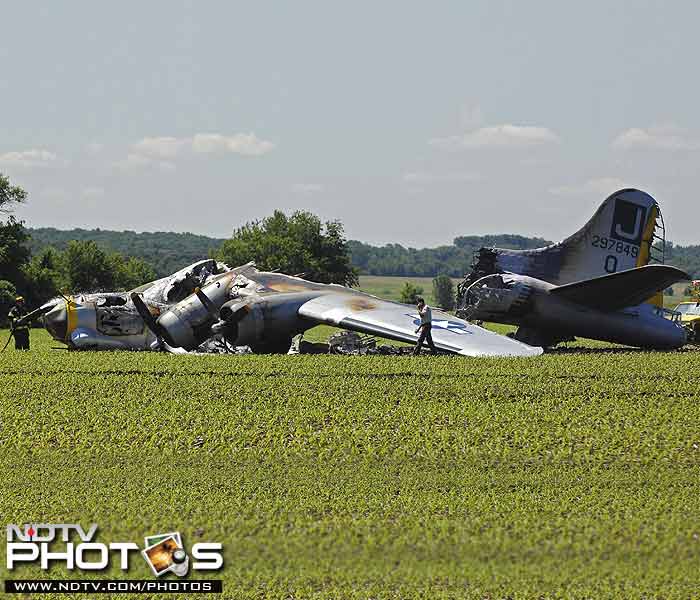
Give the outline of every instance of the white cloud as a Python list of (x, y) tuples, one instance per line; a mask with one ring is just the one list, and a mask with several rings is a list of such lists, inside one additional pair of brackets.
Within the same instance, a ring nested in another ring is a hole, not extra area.
[(494, 147), (499, 148), (524, 148), (559, 143), (559, 138), (556, 133), (546, 127), (530, 126), (523, 126), (507, 124), (478, 128), (459, 135), (431, 139), (429, 143), (436, 147), (452, 150)]
[(148, 157), (171, 159), (177, 156), (181, 151), (185, 149), (190, 142), (187, 138), (179, 138), (163, 136), (164, 137), (148, 137), (141, 140), (132, 146), (133, 153)]
[(614, 177), (602, 177), (592, 179), (576, 185), (569, 185), (550, 188), (549, 192), (555, 196), (568, 197), (606, 197), (618, 190), (630, 187), (635, 187), (624, 180)]
[(688, 137), (684, 131), (678, 127), (666, 125), (667, 126), (655, 126), (648, 128), (630, 128), (618, 135), (611, 144), (615, 148), (624, 150), (637, 149), (650, 149), (670, 151), (696, 150), (700, 149), (700, 140)]
[(269, 141), (259, 139), (254, 133), (239, 133), (232, 136), (226, 136), (219, 134), (196, 134), (192, 139), (191, 144), (194, 152), (201, 153), (223, 153), (227, 152), (255, 156), (266, 154), (274, 149), (275, 144)]
[(312, 194), (319, 193), (324, 191), (324, 185), (317, 183), (297, 183), (292, 185), (292, 191), (297, 193), (306, 194)]
[(52, 152), (42, 149), (31, 149), (29, 150), (8, 152), (0, 155), (0, 165), (8, 167), (43, 167), (55, 163), (57, 156)]
[(483, 178), (477, 173), (467, 172), (434, 173), (424, 172), (410, 172), (403, 175), (403, 181), (413, 184), (421, 184), (461, 182), (468, 183), (479, 181)]
[(125, 159), (113, 163), (113, 166), (121, 170), (135, 170), (147, 168), (156, 168), (163, 171), (171, 171), (175, 170), (175, 165), (171, 162), (156, 159), (136, 153), (129, 153)]
[(172, 170), (176, 168), (174, 163), (176, 159), (191, 157), (197, 154), (222, 154), (231, 153), (250, 156), (260, 156), (269, 152), (275, 148), (275, 144), (269, 141), (260, 139), (253, 133), (238, 133), (230, 136), (214, 133), (198, 133), (189, 137), (176, 137), (170, 136), (146, 137), (131, 146), (130, 152), (126, 158), (115, 163), (116, 167), (123, 169), (131, 169), (149, 167), (154, 167), (163, 170)]
[(229, 136), (215, 133), (198, 133), (193, 136), (180, 138), (165, 136), (144, 138), (132, 146), (132, 153), (153, 158), (172, 159), (193, 152), (199, 154), (226, 153), (232, 153), (255, 156), (263, 155), (274, 149), (275, 144), (269, 141), (260, 139), (253, 133), (240, 133)]

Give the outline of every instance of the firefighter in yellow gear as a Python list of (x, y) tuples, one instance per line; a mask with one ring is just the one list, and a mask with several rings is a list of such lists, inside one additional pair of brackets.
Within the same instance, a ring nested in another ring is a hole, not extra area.
[(15, 340), (15, 350), (30, 350), (29, 333), (29, 322), (22, 322), (22, 318), (28, 314), (24, 301), (23, 296), (18, 296), (15, 300), (15, 305), (10, 311), (8, 315), (10, 323), (10, 327)]

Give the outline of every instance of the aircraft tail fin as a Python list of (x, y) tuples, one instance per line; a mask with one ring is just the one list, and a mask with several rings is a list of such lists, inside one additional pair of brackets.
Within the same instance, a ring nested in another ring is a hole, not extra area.
[(647, 265), (638, 268), (559, 286), (550, 290), (550, 294), (555, 295), (584, 306), (605, 312), (609, 312), (644, 303), (651, 297), (677, 282), (690, 279), (689, 275), (678, 268), (666, 265)]
[(494, 248), (483, 248), (478, 252), (473, 267), (473, 277), (498, 272), (509, 272), (534, 277), (558, 285), (594, 278), (647, 265), (650, 261), (663, 263), (663, 254), (665, 243), (665, 228), (658, 203), (648, 193), (632, 188), (617, 191), (606, 199), (587, 223), (578, 231), (562, 241), (543, 248), (531, 250), (513, 250)]

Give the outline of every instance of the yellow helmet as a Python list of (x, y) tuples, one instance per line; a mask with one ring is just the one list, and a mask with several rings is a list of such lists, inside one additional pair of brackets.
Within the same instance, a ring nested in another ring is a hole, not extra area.
[(24, 297), (22, 296), (18, 296), (15, 298), (15, 302), (22, 302), (24, 301)]

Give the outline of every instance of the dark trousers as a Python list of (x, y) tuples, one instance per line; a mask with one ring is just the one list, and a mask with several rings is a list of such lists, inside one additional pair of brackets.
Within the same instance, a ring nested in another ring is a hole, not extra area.
[(14, 331), (15, 347), (16, 350), (30, 350), (29, 339), (29, 329), (19, 329)]
[(432, 327), (429, 323), (421, 326), (420, 330), (420, 334), (413, 353), (415, 355), (419, 355), (424, 342), (428, 342), (427, 343), (431, 350), (432, 354), (437, 354), (437, 350), (434, 345), (431, 332)]

